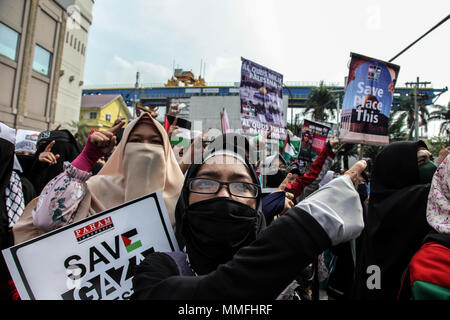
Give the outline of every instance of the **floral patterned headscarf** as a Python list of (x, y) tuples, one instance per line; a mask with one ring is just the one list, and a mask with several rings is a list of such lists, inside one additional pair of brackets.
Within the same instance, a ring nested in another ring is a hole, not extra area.
[(450, 234), (450, 155), (448, 155), (444, 161), (439, 166), (434, 175), (428, 199), (427, 212), (427, 222), (438, 232), (444, 234)]

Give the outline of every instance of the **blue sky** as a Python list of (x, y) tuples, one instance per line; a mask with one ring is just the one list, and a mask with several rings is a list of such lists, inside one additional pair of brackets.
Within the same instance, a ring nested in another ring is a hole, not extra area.
[[(199, 74), (201, 61), (206, 62), (206, 82), (238, 82), (240, 76), (241, 56), (268, 67), (284, 75), (284, 81), (321, 81), (342, 83), (348, 72), (349, 53), (354, 52), (384, 60), (391, 58), (450, 13), (450, 0), (407, 1), (355, 1), (243, 0), (127, 0), (96, 0), (93, 12), (93, 23), (90, 30), (85, 69), (85, 86), (94, 86), (108, 84), (123, 84), (134, 85), (136, 71), (141, 72), (141, 83), (164, 83), (171, 76), (174, 62), (176, 66)], [(404, 86), (405, 82), (415, 81), (418, 75), (422, 81), (431, 81), (436, 89), (450, 85), (450, 20), (442, 25), (394, 61), (400, 68), (398, 84)], [(446, 105), (450, 99), (450, 94), (446, 93), (437, 102)]]

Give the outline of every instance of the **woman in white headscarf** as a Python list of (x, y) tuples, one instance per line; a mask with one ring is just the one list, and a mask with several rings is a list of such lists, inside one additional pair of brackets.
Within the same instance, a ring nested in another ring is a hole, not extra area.
[(114, 132), (124, 124), (122, 122), (106, 132), (97, 133), (93, 140), (94, 132), (90, 137), (81, 155), (70, 164), (66, 163), (64, 172), (48, 183), (39, 197), (34, 199), (26, 208), (24, 213), (14, 229), (14, 236), (16, 244), (57, 228), (66, 225), (148, 194), (161, 190), (171, 223), (175, 225), (174, 213), (176, 204), (184, 181), (184, 177), (173, 154), (167, 134), (162, 126), (147, 113), (142, 113), (138, 118), (129, 123), (125, 129), (121, 140), (111, 156), (97, 175), (91, 176), (89, 171), (99, 158), (111, 150), (115, 143)]

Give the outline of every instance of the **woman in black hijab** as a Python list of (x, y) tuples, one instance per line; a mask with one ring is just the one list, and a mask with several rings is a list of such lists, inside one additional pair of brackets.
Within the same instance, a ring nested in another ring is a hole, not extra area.
[[(248, 144), (243, 137), (223, 135), (219, 137), (208, 147), (200, 164), (193, 164), (187, 172), (184, 185), (176, 209), (176, 236), (181, 248), (185, 247), (185, 252), (151, 253), (140, 265), (136, 266), (133, 279), (134, 299), (259, 299), (274, 299), (285, 294), (284, 290), (306, 266), (312, 262), (314, 257), (332, 245), (343, 242), (358, 235), (362, 229), (362, 211), (357, 193), (351, 181), (365, 168), (365, 164), (358, 163), (352, 174), (353, 178), (346, 176), (331, 183), (329, 187), (311, 196), (312, 202), (304, 201), (305, 207), (294, 207), (266, 228), (261, 206), (261, 191), (255, 171), (249, 160), (252, 152), (247, 149)], [(321, 210), (324, 198), (332, 197), (326, 211)]]
[[(430, 229), (426, 219), (426, 209), (431, 180), (428, 174), (424, 175), (423, 166), (418, 164), (418, 151), (427, 147), (423, 141), (415, 142), (395, 142), (385, 147), (376, 157), (372, 174), (368, 211), (365, 217), (365, 229), (357, 244), (357, 251), (356, 278), (353, 294), (353, 299), (395, 299), (399, 289), (402, 275), (413, 255), (420, 247), (422, 241)], [(429, 181), (425, 181), (424, 176), (427, 176)], [(381, 271), (377, 276), (376, 270)]]
[[(0, 181), (0, 251), (14, 244), (12, 234), (9, 230), (9, 221), (5, 198), (6, 198), (6, 190), (9, 185), (14, 163), (14, 144), (1, 136), (0, 139)], [(0, 300), (11, 300), (11, 295), (8, 283), (11, 278), (8, 270), (4, 261), (3, 255), (1, 255), (0, 260)]]
[[(12, 228), (22, 214), (27, 201), (32, 197), (34, 197), (33, 188), (25, 184), (26, 179), (21, 178), (19, 174), (20, 170), (20, 166), (15, 158), (15, 129), (11, 128), (0, 121), (0, 251), (13, 245), (14, 243)], [(3, 255), (0, 255), (0, 300), (11, 300), (14, 296), (14, 292), (15, 288), (3, 257)]]
[[(51, 131), (45, 131), (40, 133), (37, 141), (36, 152), (30, 174), (30, 180), (34, 186), (37, 195), (39, 195), (49, 181), (64, 171), (63, 164), (66, 161), (71, 162), (78, 156), (82, 149), (80, 145), (72, 134), (67, 130), (55, 130)], [(53, 163), (42, 161), (42, 157), (39, 159), (40, 154), (47, 151), (51, 152), (55, 158)], [(51, 148), (46, 148), (54, 141), (55, 141)]]

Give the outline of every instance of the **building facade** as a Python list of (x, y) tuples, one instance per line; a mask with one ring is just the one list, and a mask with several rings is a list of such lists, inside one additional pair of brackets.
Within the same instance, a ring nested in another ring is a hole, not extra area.
[(112, 127), (115, 121), (119, 118), (125, 119), (125, 123), (124, 127), (126, 126), (131, 118), (131, 114), (126, 105), (121, 95), (113, 94), (107, 95), (86, 95), (82, 97), (81, 105), (81, 109), (79, 117), (79, 124), (85, 124), (89, 129), (106, 130)]
[(94, 2), (91, 0), (56, 0), (66, 11), (68, 15), (64, 39), (58, 90), (55, 111), (55, 117), (52, 126), (60, 125), (74, 133), (77, 129), (72, 125), (77, 122), (80, 116), (81, 99), (85, 64), (88, 40), (89, 30), (92, 23), (92, 13)]
[[(41, 131), (55, 128), (63, 120), (57, 122), (59, 111), (57, 113), (58, 100), (61, 95), (60, 84), (60, 78), (65, 75), (61, 72), (63, 64), (68, 19), (72, 14), (66, 10), (70, 6), (67, 1), (45, 0), (1, 0), (0, 5), (0, 116), (3, 122), (11, 127)], [(82, 3), (89, 3), (88, 9), (92, 9), (93, 0), (87, 0)], [(78, 89), (81, 96), (81, 85)], [(78, 120), (78, 113), (74, 120)], [(72, 3), (79, 2), (72, 0)], [(83, 7), (80, 2), (79, 7)], [(65, 60), (73, 59), (69, 57)]]

